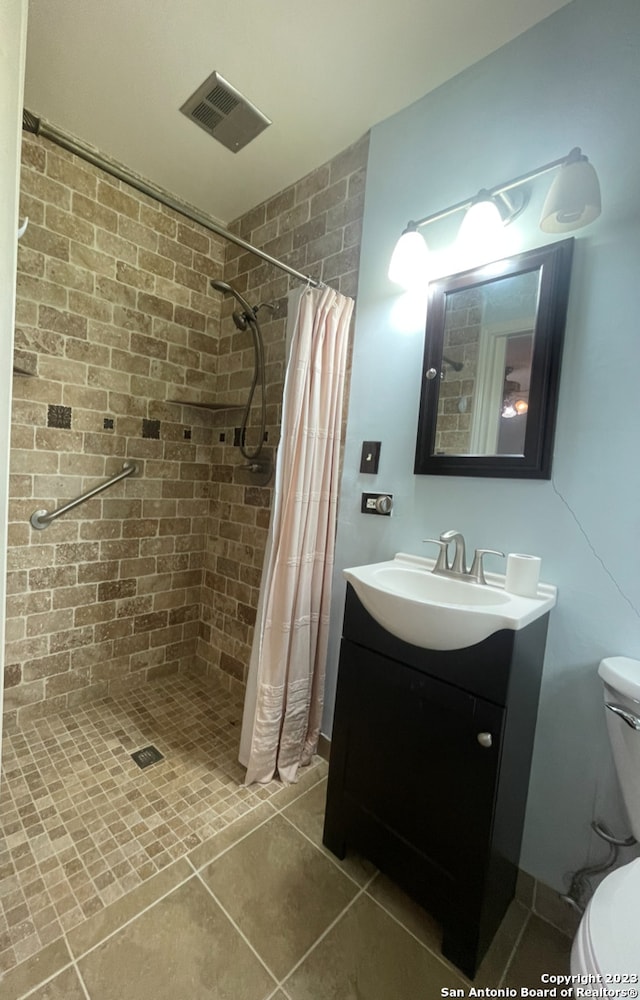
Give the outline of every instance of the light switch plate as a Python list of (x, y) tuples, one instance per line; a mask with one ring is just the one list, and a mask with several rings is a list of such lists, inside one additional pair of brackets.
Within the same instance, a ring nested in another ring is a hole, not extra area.
[(381, 442), (377, 441), (363, 441), (360, 468), (360, 473), (373, 474), (377, 474), (378, 470), (381, 446)]

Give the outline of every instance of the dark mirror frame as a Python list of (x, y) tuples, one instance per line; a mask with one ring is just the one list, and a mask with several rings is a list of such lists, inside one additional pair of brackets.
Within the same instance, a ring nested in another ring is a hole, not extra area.
[[(431, 282), (429, 286), (424, 357), (414, 474), (550, 479), (561, 360), (574, 242), (571, 238)], [(439, 388), (440, 379), (428, 380), (426, 373), (431, 369), (442, 372), (445, 318), (448, 296), (455, 292), (484, 285), (531, 271), (540, 271), (539, 293), (535, 323), (528, 410), (523, 455), (434, 455)]]

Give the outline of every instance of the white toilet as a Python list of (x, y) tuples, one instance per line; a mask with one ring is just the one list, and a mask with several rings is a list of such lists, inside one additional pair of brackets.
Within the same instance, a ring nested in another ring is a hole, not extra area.
[[(607, 976), (640, 974), (640, 858), (616, 869), (601, 882), (586, 907), (571, 951), (571, 970), (573, 974), (588, 973), (602, 976), (605, 983)], [(629, 816), (633, 835), (640, 842), (640, 661), (624, 657), (611, 657), (601, 661), (598, 671), (604, 685), (607, 726), (623, 797)], [(609, 984), (623, 986), (620, 980), (610, 979)]]

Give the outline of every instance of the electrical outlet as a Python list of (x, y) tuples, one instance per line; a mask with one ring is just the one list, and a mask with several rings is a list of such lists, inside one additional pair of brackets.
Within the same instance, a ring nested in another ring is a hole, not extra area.
[(361, 513), (383, 516), (390, 516), (393, 506), (393, 495), (385, 493), (362, 493), (361, 500)]

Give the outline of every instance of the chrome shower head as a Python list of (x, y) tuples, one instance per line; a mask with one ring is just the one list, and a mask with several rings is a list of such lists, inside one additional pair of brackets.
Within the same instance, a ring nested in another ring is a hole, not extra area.
[(242, 330), (246, 329), (246, 322), (255, 320), (255, 311), (239, 292), (228, 283), (220, 280), (212, 279), (211, 286), (216, 290), (225, 294), (229, 293), (233, 295), (239, 303), (244, 311), (244, 315), (234, 313), (233, 316), (237, 327)]

